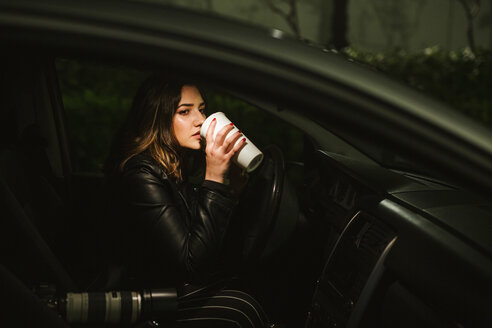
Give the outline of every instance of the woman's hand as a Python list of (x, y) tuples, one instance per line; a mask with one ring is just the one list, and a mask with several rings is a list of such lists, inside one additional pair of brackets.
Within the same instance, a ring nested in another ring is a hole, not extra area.
[(232, 135), (226, 138), (227, 135), (234, 127), (232, 123), (223, 127), (216, 135), (215, 139), (213, 139), (213, 135), (216, 125), (216, 118), (210, 124), (206, 137), (206, 146), (205, 150), (206, 154), (206, 168), (205, 179), (221, 183), (224, 183), (224, 178), (231, 163), (231, 159), (235, 153), (239, 151), (245, 142), (245, 138), (236, 144), (236, 142), (242, 135), (241, 131), (238, 131)]

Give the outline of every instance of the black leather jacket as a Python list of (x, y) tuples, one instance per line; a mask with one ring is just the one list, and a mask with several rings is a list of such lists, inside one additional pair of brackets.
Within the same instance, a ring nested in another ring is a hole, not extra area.
[(149, 156), (138, 155), (127, 162), (124, 171), (113, 178), (113, 195), (111, 203), (112, 229), (115, 233), (113, 240), (114, 251), (113, 256), (115, 262), (124, 267), (124, 286), (153, 287), (179, 285), (184, 282), (199, 283), (206, 282), (220, 273), (225, 238), (235, 201), (212, 184), (205, 182), (201, 187), (194, 187), (186, 183), (178, 183), (167, 175)]

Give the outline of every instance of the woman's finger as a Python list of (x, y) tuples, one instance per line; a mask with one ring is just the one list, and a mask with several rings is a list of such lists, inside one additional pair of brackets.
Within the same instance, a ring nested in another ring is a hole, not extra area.
[(238, 139), (240, 138), (242, 134), (241, 131), (238, 130), (238, 131), (224, 141), (225, 153), (229, 153), (233, 148)]
[(217, 147), (218, 147), (222, 146), (227, 135), (234, 127), (233, 123), (230, 123), (222, 128), (217, 134), (214, 141), (214, 145)]
[(210, 124), (208, 130), (207, 129), (206, 140), (206, 145), (210, 147), (213, 143), (213, 135), (216, 125), (216, 118), (214, 118)]
[(232, 156), (236, 153), (244, 146), (246, 142), (246, 138), (244, 136), (233, 148), (231, 152), (229, 154)]

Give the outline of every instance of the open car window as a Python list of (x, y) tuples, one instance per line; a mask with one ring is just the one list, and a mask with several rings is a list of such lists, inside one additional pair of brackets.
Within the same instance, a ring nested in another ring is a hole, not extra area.
[[(138, 87), (152, 72), (133, 69), (134, 68), (66, 58), (58, 58), (55, 63), (66, 115), (68, 135), (70, 146), (73, 173), (83, 173), (100, 174), (109, 151), (112, 138), (127, 115)], [(222, 110), (232, 122), (236, 122), (243, 132), (261, 149), (275, 143), (283, 152), (287, 163), (302, 163), (304, 137), (302, 131), (253, 105), (234, 96), (205, 85), (204, 89), (207, 104), (206, 115)]]
[[(55, 63), (66, 115), (71, 162), (73, 172), (79, 174), (101, 174), (105, 159), (109, 151), (112, 138), (126, 116), (131, 106), (133, 98), (140, 83), (152, 73), (147, 70), (141, 70), (130, 67), (66, 58), (57, 58)], [(378, 164), (387, 168), (427, 175), (439, 179), (439, 173), (433, 172), (404, 154), (399, 154), (398, 149), (381, 147), (370, 138), (360, 138), (349, 130), (336, 130), (334, 134), (320, 125), (316, 125), (317, 119), (308, 119), (289, 109), (232, 92), (206, 87), (207, 115), (217, 111), (222, 111), (234, 122), (238, 122), (242, 130), (262, 148), (271, 144), (279, 145), (289, 163), (303, 163), (302, 155), (304, 144), (303, 136), (308, 136), (321, 149), (354, 159)], [(286, 122), (290, 121), (296, 124), (297, 128)]]

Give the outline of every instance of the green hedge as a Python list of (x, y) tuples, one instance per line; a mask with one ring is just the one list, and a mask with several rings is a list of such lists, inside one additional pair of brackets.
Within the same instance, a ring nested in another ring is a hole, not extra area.
[(112, 138), (128, 112), (139, 84), (144, 80), (148, 73), (121, 67), (58, 58), (55, 62), (66, 116), (72, 164), (74, 172), (101, 172), (105, 160), (108, 153)]
[(350, 58), (365, 63), (386, 74), (444, 102), (471, 117), (486, 124), (487, 126), (492, 127), (492, 50), (486, 49), (478, 49), (475, 54), (468, 48), (457, 51), (446, 51), (436, 47), (429, 47), (417, 53), (410, 54), (403, 51), (393, 51), (386, 53), (377, 53), (363, 52), (349, 47), (341, 53)]

